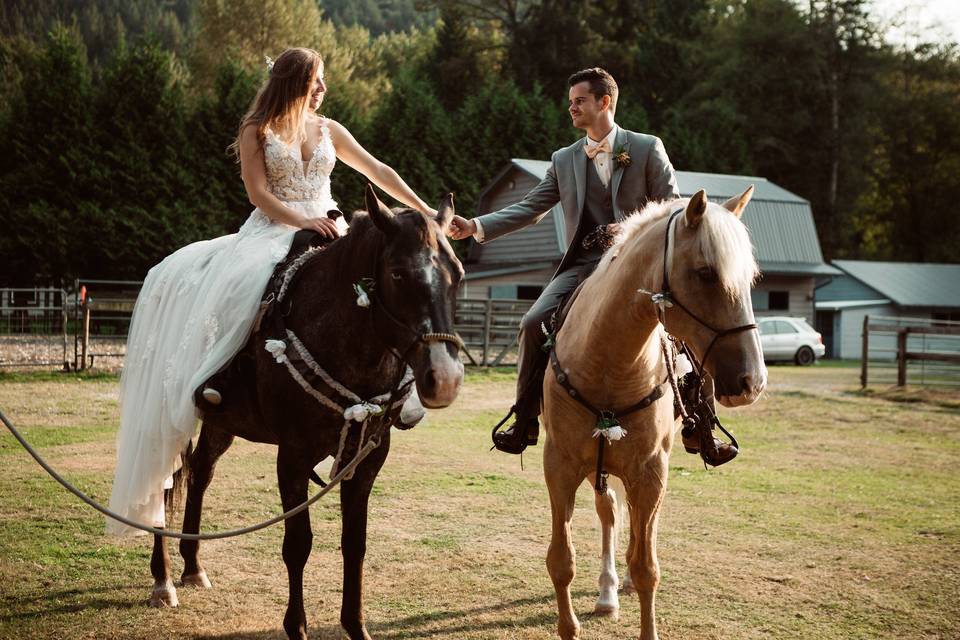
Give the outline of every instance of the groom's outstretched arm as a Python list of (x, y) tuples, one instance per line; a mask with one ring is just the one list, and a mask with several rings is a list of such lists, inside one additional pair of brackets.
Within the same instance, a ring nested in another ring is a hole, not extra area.
[(680, 197), (675, 171), (668, 157), (662, 141), (655, 137), (652, 148), (648, 156), (646, 168), (646, 181), (649, 192), (649, 200), (659, 201), (675, 199)]
[(560, 199), (553, 161), (551, 163), (544, 178), (520, 202), (506, 207), (498, 211), (480, 216), (470, 221), (477, 224), (476, 236), (479, 241), (484, 242), (488, 241), (538, 222)]

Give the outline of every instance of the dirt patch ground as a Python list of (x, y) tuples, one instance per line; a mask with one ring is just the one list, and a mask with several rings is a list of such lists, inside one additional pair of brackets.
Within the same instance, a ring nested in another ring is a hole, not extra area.
[[(721, 414), (745, 447), (740, 459), (711, 472), (680, 449), (672, 454), (670, 484), (660, 524), (660, 557), (664, 577), (657, 601), (661, 638), (960, 638), (960, 486), (955, 471), (960, 452), (960, 412), (956, 395), (881, 390), (859, 393), (856, 368), (823, 366), (806, 368), (771, 367), (771, 389), (757, 405)], [(471, 372), (461, 400), (414, 430), (394, 434), (392, 451), (372, 496), (366, 575), (366, 613), (374, 638), (545, 639), (554, 637), (556, 603), (543, 561), (549, 537), (549, 510), (537, 449), (523, 460), (488, 451), (489, 428), (512, 402), (512, 372)], [(282, 637), (281, 619), (286, 600), (286, 575), (279, 552), (282, 528), (204, 545), (203, 554), (214, 588), (206, 591), (180, 589), (180, 608), (157, 611), (144, 606), (151, 587), (147, 539), (119, 541), (103, 536), (101, 518), (56, 486), (5, 434), (0, 439), (0, 638), (190, 638), (264, 640)], [(115, 377), (25, 376), (0, 379), (0, 407), (69, 479), (103, 501), (110, 495), (117, 414)], [(279, 511), (272, 447), (240, 442), (224, 457), (206, 501), (205, 529), (224, 529), (251, 523)], [(306, 576), (307, 610), (312, 638), (337, 639), (340, 594), (339, 519), (336, 495), (312, 509), (314, 545)], [(623, 597), (620, 622), (593, 618), (599, 549), (589, 486), (580, 489), (574, 522), (579, 572), (572, 588), (586, 638), (637, 637), (640, 610), (634, 597)]]

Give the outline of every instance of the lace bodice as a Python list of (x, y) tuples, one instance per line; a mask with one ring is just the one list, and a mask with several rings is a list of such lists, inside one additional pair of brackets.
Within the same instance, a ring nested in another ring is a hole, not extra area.
[(284, 142), (268, 127), (265, 132), (264, 153), (268, 186), (271, 193), (281, 200), (288, 201), (307, 201), (320, 200), (331, 201), (330, 176), (336, 161), (335, 150), (330, 137), (326, 119), (322, 119), (321, 128), (321, 139), (306, 162), (302, 159), (300, 149)]

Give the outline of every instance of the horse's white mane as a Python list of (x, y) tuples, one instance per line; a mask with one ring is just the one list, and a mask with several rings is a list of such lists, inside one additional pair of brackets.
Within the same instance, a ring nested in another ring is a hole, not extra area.
[[(751, 286), (760, 274), (747, 228), (739, 219), (715, 203), (709, 203), (700, 225), (701, 229), (698, 235), (700, 244), (699, 248), (706, 263), (714, 269), (724, 289), (733, 296), (740, 295), (744, 288)], [(606, 253), (601, 264), (608, 264), (631, 239), (638, 237), (652, 224), (679, 208), (687, 205), (689, 198), (649, 203), (642, 210), (635, 212), (624, 219), (613, 245)]]

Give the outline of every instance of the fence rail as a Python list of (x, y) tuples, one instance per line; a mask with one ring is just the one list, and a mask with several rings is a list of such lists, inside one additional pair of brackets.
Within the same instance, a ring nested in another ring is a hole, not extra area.
[[(85, 369), (110, 358), (106, 365), (119, 367), (126, 350), (127, 333), (137, 294), (142, 283), (133, 281), (77, 280), (73, 291), (56, 288), (0, 289), (0, 368), (61, 366), (66, 369)], [(492, 366), (516, 364), (517, 338), (521, 319), (532, 304), (532, 300), (468, 298), (457, 298), (453, 328), (464, 342), (464, 358), (475, 366)], [(73, 337), (73, 353), (69, 354), (69, 338)]]
[(862, 338), (861, 385), (865, 388), (870, 383), (894, 383), (900, 387), (911, 384), (953, 386), (960, 386), (960, 322), (943, 321), (920, 318), (905, 318), (864, 316)]

